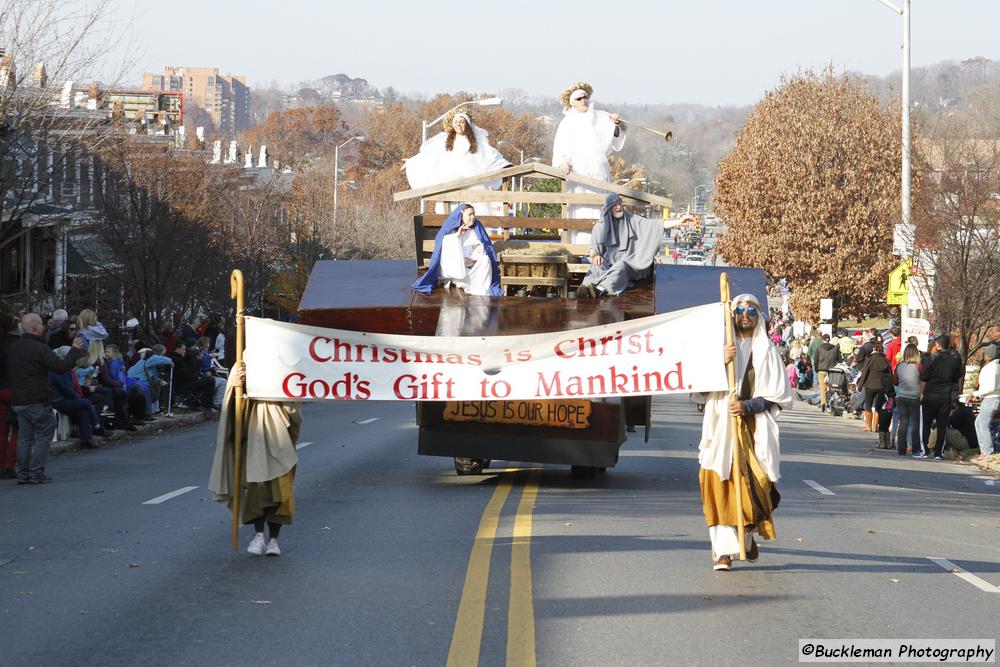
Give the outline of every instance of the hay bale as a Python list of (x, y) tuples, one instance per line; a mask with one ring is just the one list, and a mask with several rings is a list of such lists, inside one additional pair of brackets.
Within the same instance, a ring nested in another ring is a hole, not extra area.
[(567, 258), (574, 257), (566, 248), (559, 243), (549, 242), (535, 242), (527, 241), (509, 240), (495, 243), (494, 246), (497, 252), (506, 256), (527, 256), (531, 255), (540, 256), (562, 256)]

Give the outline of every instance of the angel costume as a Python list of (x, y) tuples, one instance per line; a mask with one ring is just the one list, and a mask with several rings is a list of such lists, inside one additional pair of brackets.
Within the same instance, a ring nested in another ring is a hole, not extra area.
[[(477, 149), (475, 153), (470, 153), (470, 142), (466, 136), (456, 133), (452, 150), (447, 150), (446, 144), (449, 131), (442, 132), (423, 143), (418, 154), (406, 160), (405, 165), (406, 175), (411, 188), (418, 188), (479, 175), (502, 169), (511, 165), (500, 152), (489, 144), (488, 132), (474, 125), (467, 114), (459, 113), (454, 118), (463, 118), (476, 139)], [(474, 204), (477, 215), (494, 215), (501, 205), (494, 206), (483, 202)], [(467, 188), (475, 190), (497, 190), (502, 183), (500, 179), (483, 184), (478, 184)], [(438, 202), (435, 209), (437, 213), (445, 213), (444, 205)]]
[[(605, 181), (610, 181), (610, 168), (607, 156), (613, 151), (619, 151), (623, 148), (626, 137), (624, 127), (616, 126), (607, 113), (590, 108), (584, 113), (571, 108), (567, 108), (556, 132), (553, 149), (553, 166), (558, 167), (567, 164), (572, 168), (565, 189), (570, 193), (596, 193), (600, 191), (572, 182), (572, 173), (576, 173)], [(600, 206), (569, 204), (568, 217), (572, 219), (598, 219), (602, 214)], [(585, 244), (590, 242), (591, 232), (572, 230), (570, 234), (570, 243)]]
[[(699, 445), (700, 481), (704, 512), (711, 540), (716, 569), (728, 569), (728, 565), (718, 568), (718, 559), (739, 555), (738, 524), (749, 533), (756, 530), (763, 539), (774, 539), (774, 529), (771, 514), (781, 500), (774, 484), (779, 478), (779, 432), (777, 418), (782, 410), (792, 407), (793, 395), (778, 351), (767, 336), (763, 310), (754, 295), (742, 294), (731, 302), (733, 309), (740, 305), (756, 307), (759, 313), (752, 337), (737, 337), (736, 371), (738, 399), (744, 404), (744, 415), (735, 420), (739, 426), (736, 439), (745, 465), (741, 492), (743, 517), (737, 519), (735, 488), (729, 481), (733, 465), (733, 446), (728, 391), (708, 394), (705, 407), (702, 437)], [(749, 560), (756, 559), (756, 547), (751, 538), (747, 542)]]
[(445, 220), (435, 238), (435, 246), (426, 272), (412, 284), (413, 289), (426, 293), (431, 292), (440, 280), (446, 286), (452, 284), (463, 289), (467, 294), (485, 296), (501, 296), (503, 292), (500, 286), (499, 265), (494, 248), (484, 227), (479, 221), (475, 220), (471, 228), (463, 232), (459, 231), (462, 221), (462, 211), (471, 204), (461, 203)]

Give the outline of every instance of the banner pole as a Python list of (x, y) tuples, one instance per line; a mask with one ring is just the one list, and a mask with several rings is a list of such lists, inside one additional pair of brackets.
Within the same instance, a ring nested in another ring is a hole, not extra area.
[[(240, 504), (242, 492), (241, 474), (242, 470), (242, 450), (245, 376), (244, 383), (235, 388), (234, 438), (232, 488), (233, 497), (232, 508), (232, 548), (235, 552), (238, 548), (238, 533), (240, 522)], [(232, 271), (231, 278), (231, 298), (236, 300), (236, 332), (234, 369), (240, 369), (243, 365), (243, 355), (245, 339), (244, 300), (244, 283), (242, 271), (237, 269)]]
[[(740, 560), (746, 560), (746, 550), (745, 529), (743, 523), (743, 516), (742, 479), (743, 475), (742, 454), (739, 444), (738, 433), (740, 416), (730, 415), (730, 428), (733, 451), (732, 468), (730, 479), (734, 487), (736, 502), (737, 528), (740, 552)], [(730, 304), (731, 299), (729, 278), (727, 273), (723, 272), (720, 275), (720, 284), (721, 300), (725, 308), (724, 312), (726, 341), (726, 346), (735, 345), (733, 319)], [(730, 398), (736, 393), (736, 364), (734, 359), (726, 364)]]

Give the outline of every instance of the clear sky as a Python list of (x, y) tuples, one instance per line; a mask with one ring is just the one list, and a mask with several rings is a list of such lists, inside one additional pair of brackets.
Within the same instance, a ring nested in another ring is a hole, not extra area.
[[(503, 4), (482, 0), (321, 1), (317, 0), (114, 0), (118, 21), (132, 17), (134, 82), (138, 83), (141, 71), (161, 71), (164, 65), (215, 66), (228, 73), (246, 75), (251, 86), (276, 80), (283, 86), (340, 72), (409, 94), (467, 91), (484, 93), (517, 87), (532, 95), (557, 95), (570, 83), (584, 79), (594, 85), (597, 102), (751, 104), (776, 85), (781, 74), (833, 64), (837, 68), (884, 76), (901, 68), (902, 18), (876, 0), (575, 0), (506, 0)], [(1000, 0), (912, 0), (912, 66), (979, 56), (1000, 61)]]

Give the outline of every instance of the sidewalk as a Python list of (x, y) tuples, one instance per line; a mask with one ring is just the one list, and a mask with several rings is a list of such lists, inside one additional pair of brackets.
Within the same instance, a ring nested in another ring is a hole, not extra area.
[[(95, 441), (102, 445), (106, 443), (132, 438), (153, 435), (165, 429), (195, 424), (210, 420), (214, 421), (218, 417), (218, 413), (206, 414), (200, 411), (181, 413), (175, 412), (172, 417), (159, 416), (155, 421), (149, 422), (136, 426), (137, 431), (129, 431), (115, 430), (112, 436), (105, 438), (96, 437)], [(56, 454), (80, 450), (80, 438), (70, 438), (53, 442), (50, 449), (50, 454)]]
[[(946, 460), (957, 463), (973, 464), (982, 470), (1000, 476), (1000, 453), (993, 454), (984, 459), (979, 459), (979, 449), (974, 447), (957, 453), (950, 445), (945, 449), (946, 455)], [(829, 414), (820, 412), (819, 407), (811, 405), (807, 402), (796, 400), (794, 406), (796, 410), (804, 409), (809, 410), (817, 414)], [(862, 421), (846, 411), (839, 417), (834, 417), (831, 413), (830, 417), (837, 420), (842, 419), (848, 422)]]

